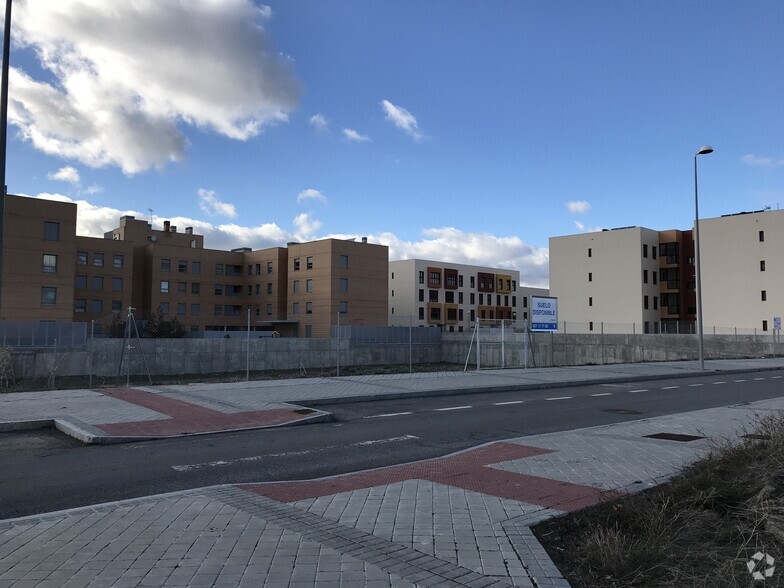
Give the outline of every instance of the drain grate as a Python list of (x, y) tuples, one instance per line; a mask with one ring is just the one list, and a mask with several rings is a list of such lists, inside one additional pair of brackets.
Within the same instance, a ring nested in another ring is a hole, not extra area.
[(683, 442), (688, 442), (697, 440), (704, 439), (704, 437), (684, 434), (670, 433), (662, 432), (664, 433), (660, 433), (643, 436), (649, 438), (665, 440), (669, 440)]
[(640, 411), (628, 409), (612, 408), (614, 409), (604, 409), (603, 412), (611, 413), (615, 414), (632, 415), (637, 415), (644, 414)]

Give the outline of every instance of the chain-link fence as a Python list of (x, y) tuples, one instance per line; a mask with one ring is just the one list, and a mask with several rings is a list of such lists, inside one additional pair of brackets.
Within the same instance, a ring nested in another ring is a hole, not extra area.
[[(565, 332), (529, 332), (524, 322), (483, 320), (460, 333), (446, 332), (436, 327), (343, 327), (333, 330), (331, 339), (283, 337), (275, 325), (254, 325), (252, 316), (216, 327), (156, 313), (134, 312), (131, 317), (114, 315), (105, 320), (52, 328), (42, 335), (31, 326), (6, 325), (5, 345), (0, 346), (0, 391), (183, 383), (199, 381), (239, 381), (249, 379), (306, 376), (341, 376), (362, 373), (427, 371), (437, 369), (521, 368), (697, 359), (699, 338), (694, 334), (639, 333), (633, 325), (596, 325), (567, 323)], [(780, 333), (711, 326), (704, 329), (704, 359), (763, 357), (784, 354)]]

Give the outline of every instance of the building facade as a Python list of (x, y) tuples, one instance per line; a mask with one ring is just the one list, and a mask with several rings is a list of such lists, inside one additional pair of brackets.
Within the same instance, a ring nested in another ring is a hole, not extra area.
[(274, 331), (283, 336), (306, 337), (330, 337), (330, 327), (339, 321), (345, 325), (386, 325), (388, 247), (360, 241), (330, 239), (253, 251), (247, 247), (229, 251), (205, 249), (203, 237), (187, 226), (182, 233), (165, 220), (162, 230), (153, 229), (148, 222), (124, 215), (116, 228), (106, 233), (103, 239), (76, 235), (76, 204), (8, 195), (5, 206), (4, 273), (0, 298), (1, 320), (94, 322), (97, 333), (106, 332), (125, 318), (128, 306), (138, 309), (137, 316), (154, 313), (168, 321), (175, 319), (190, 333), (246, 330), (249, 319), (252, 331)]
[(548, 295), (548, 289), (521, 287), (519, 271), (416, 259), (389, 262), (389, 325), (396, 326), (438, 327), (450, 332), (461, 332), (469, 330), (475, 321), (528, 320), (528, 302), (531, 295)]

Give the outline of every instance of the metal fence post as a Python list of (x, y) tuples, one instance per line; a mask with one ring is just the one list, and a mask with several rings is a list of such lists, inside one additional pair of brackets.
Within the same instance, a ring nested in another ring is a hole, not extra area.
[(336, 342), (337, 340), (336, 357), (336, 377), (340, 377), (340, 311), (338, 311), (337, 316), (337, 335)]
[(605, 363), (605, 357), (604, 336), (604, 331), (603, 322), (600, 323), (601, 327), (601, 364), (604, 365)]
[(505, 369), (505, 335), (504, 324), (505, 320), (501, 318), (501, 367)]
[(409, 315), (409, 373), (413, 373), (412, 348), (412, 317), (413, 316)]
[(246, 381), (249, 381), (250, 361), (250, 329), (251, 313), (251, 309), (252, 308), (248, 307), (247, 314), (247, 321), (246, 354)]
[(91, 319), (91, 325), (90, 342), (89, 349), (90, 347), (89, 358), (89, 366), (88, 387), (92, 388), (93, 373), (94, 367), (94, 331), (95, 321)]
[(481, 353), (480, 338), (481, 324), (479, 319), (477, 319), (476, 328), (477, 353), (477, 371), (481, 370)]

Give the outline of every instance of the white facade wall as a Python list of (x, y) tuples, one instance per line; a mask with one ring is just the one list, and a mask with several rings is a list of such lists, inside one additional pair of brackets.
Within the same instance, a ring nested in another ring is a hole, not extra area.
[[(707, 334), (716, 326), (719, 333), (735, 327), (745, 330), (756, 329), (761, 332), (766, 326), (769, 332), (773, 329), (773, 316), (784, 317), (784, 210), (777, 210), (736, 215), (700, 220), (701, 271), (703, 295), (703, 319)], [(764, 240), (760, 240), (760, 231), (764, 233)], [(760, 267), (764, 260), (764, 272)], [(762, 300), (763, 290), (766, 300)]]
[[(509, 275), (514, 284), (514, 290), (508, 294), (501, 294), (501, 304), (497, 304), (499, 294), (483, 293), (484, 306), (510, 306), (518, 321), (527, 319), (528, 308), (526, 298), (532, 295), (548, 296), (548, 289), (519, 286), (520, 274), (517, 270), (448, 263), (441, 261), (414, 259), (410, 260), (391, 261), (389, 265), (389, 326), (408, 326), (410, 321), (413, 326), (433, 326), (428, 322), (427, 307), (430, 297), (430, 289), (427, 282), (428, 267), (456, 270), (462, 278), (462, 284), (456, 290), (447, 290), (443, 286), (438, 289), (438, 302), (444, 305), (446, 291), (454, 292), (454, 300), (462, 314), (462, 319), (453, 325), (455, 332), (470, 330), (472, 325), (471, 310), (475, 311), (474, 317), (478, 318), (479, 295), (477, 274), (481, 273)], [(424, 301), (420, 301), (419, 290), (424, 290)], [(425, 283), (420, 283), (420, 272), (423, 272)], [(420, 319), (420, 308), (424, 308), (424, 318)], [(487, 301), (487, 295), (492, 297), (491, 303)]]
[[(620, 229), (549, 238), (550, 295), (558, 299), (559, 331), (566, 320), (566, 332), (597, 332), (602, 329), (607, 333), (633, 331), (644, 332), (656, 332), (660, 318), (658, 307), (659, 286), (655, 283), (654, 274), (658, 275), (659, 259), (654, 257), (654, 251), (658, 246), (658, 232), (640, 226)], [(648, 308), (644, 308), (647, 296)], [(647, 271), (647, 284), (644, 278)]]

